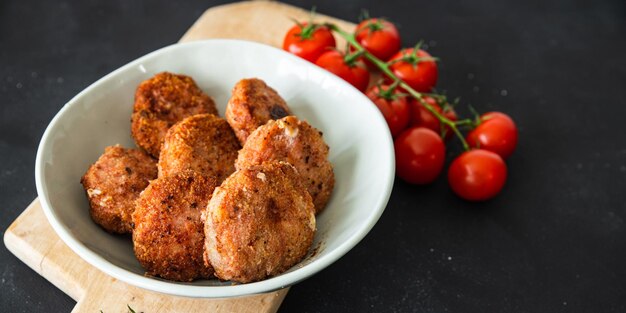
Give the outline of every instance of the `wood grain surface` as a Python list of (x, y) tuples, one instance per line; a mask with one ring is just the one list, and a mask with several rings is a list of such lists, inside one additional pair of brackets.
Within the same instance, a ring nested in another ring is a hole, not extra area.
[[(87, 263), (78, 256), (58, 237), (48, 222), (43, 212), (39, 200), (35, 199), (13, 223), (4, 234), (4, 242), (8, 249), (32, 269), (77, 301), (73, 312), (128, 312), (127, 304), (138, 312), (276, 312), (287, 293), (288, 288), (275, 292), (247, 297), (223, 299), (204, 299), (180, 297), (162, 294), (131, 286), (107, 275)], [(285, 31), (294, 24), (291, 19), (305, 20), (309, 19), (309, 12), (298, 8), (275, 2), (256, 1), (237, 3), (209, 8), (181, 38), (180, 42), (185, 42), (213, 38), (232, 38), (250, 40), (280, 47)], [(322, 22), (332, 22), (347, 30), (353, 30), (354, 24), (323, 15), (316, 15), (314, 20)], [(341, 46), (345, 43), (339, 40), (337, 45)]]

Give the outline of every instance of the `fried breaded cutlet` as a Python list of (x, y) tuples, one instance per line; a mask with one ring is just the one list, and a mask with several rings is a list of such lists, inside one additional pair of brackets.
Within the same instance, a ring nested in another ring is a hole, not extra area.
[(162, 72), (143, 82), (137, 87), (133, 112), (131, 119), (131, 133), (137, 145), (145, 150), (154, 157), (158, 159), (163, 139), (167, 131), (172, 125), (188, 116), (205, 113), (218, 114), (214, 101), (199, 88), (191, 77), (166, 72)]
[(134, 202), (148, 185), (149, 181), (157, 177), (156, 161), (143, 151), (136, 149), (126, 149), (118, 145), (106, 147), (104, 152), (95, 163), (91, 165), (81, 180), (88, 197), (90, 205), (90, 212), (92, 219), (106, 230), (112, 233), (132, 233), (132, 220), (131, 215), (134, 210)]
[(240, 145), (231, 128), (225, 120), (211, 114), (199, 114), (184, 119), (170, 128), (165, 137), (158, 164), (159, 176), (165, 176), (188, 170), (193, 170), (207, 175), (215, 176), (220, 183), (235, 170), (234, 165)]
[(135, 211), (132, 216), (134, 224), (133, 237), (134, 250), (137, 258), (146, 271), (146, 274), (176, 281), (190, 281), (200, 278), (210, 278), (213, 273), (212, 267), (205, 265), (203, 259), (204, 237), (204, 227), (201, 216), (217, 184), (216, 179), (190, 171), (154, 179), (150, 184), (141, 194), (136, 203)]
[(248, 138), (244, 146), (240, 151), (235, 165), (237, 169), (245, 168), (272, 160), (288, 162), (294, 166), (303, 179), (303, 183), (312, 197), (315, 206), (316, 214), (320, 213), (326, 206), (334, 187), (334, 174), (332, 165), (328, 159), (329, 148), (323, 139), (321, 132), (313, 127), (305, 121), (300, 121), (294, 116), (290, 116), (274, 121), (270, 121), (253, 132)]
[(311, 246), (316, 229), (313, 203), (309, 194), (301, 182), (296, 169), (290, 164), (283, 162), (271, 162), (237, 170), (216, 189), (203, 216), (205, 220), (205, 262), (213, 266), (216, 276), (221, 279), (245, 283), (259, 280), (282, 273), (303, 259)]
[(227, 105), (225, 115), (228, 122), (233, 129), (242, 146), (250, 134), (260, 126), (271, 120), (279, 119), (292, 114), (287, 104), (275, 90), (267, 85), (264, 81), (256, 78), (241, 79), (234, 87), (232, 91), (232, 95)]

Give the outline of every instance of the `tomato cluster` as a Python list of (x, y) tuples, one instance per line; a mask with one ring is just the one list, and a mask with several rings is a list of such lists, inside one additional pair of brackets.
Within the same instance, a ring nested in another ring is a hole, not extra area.
[[(500, 112), (492, 112), (470, 119), (460, 119), (446, 97), (432, 92), (438, 81), (437, 60), (417, 45), (411, 48), (402, 48), (399, 32), (394, 24), (381, 18), (368, 18), (357, 25), (354, 34), (346, 33), (330, 24), (298, 23), (289, 30), (284, 39), (283, 48), (339, 76), (367, 95), (379, 109), (387, 122), (390, 132), (393, 137), (396, 156), (396, 172), (399, 177), (412, 184), (429, 184), (439, 177), (444, 167), (446, 151), (446, 141), (456, 135), (462, 142), (466, 151), (455, 158), (448, 168), (448, 180), (451, 188), (458, 196), (471, 201), (482, 201), (492, 198), (500, 192), (506, 182), (507, 168), (504, 160), (512, 154), (517, 143), (517, 127), (509, 116)], [(333, 32), (337, 33), (349, 42), (349, 49), (343, 51), (337, 50)], [(383, 78), (379, 82), (370, 83), (370, 73), (381, 72)], [(462, 135), (460, 128), (468, 128), (467, 136)]]

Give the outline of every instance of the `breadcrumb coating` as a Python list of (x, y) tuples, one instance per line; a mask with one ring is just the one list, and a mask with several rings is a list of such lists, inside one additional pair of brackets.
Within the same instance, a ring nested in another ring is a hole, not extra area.
[(211, 114), (199, 114), (184, 119), (170, 128), (165, 137), (158, 164), (159, 176), (165, 176), (188, 170), (193, 170), (207, 175), (215, 176), (220, 183), (235, 170), (234, 165), (240, 145), (231, 128), (225, 120)]
[(242, 146), (250, 134), (260, 126), (264, 125), (270, 120), (276, 120), (292, 114), (290, 109), (282, 98), (274, 89), (270, 87), (262, 80), (254, 78), (240, 80), (235, 86), (232, 91), (232, 95), (227, 105), (225, 115), (228, 122), (231, 126), (240, 142)]
[(228, 178), (216, 189), (204, 215), (206, 240), (205, 247), (205, 263), (213, 265), (217, 278), (244, 283), (261, 280), (282, 273), (303, 259), (312, 244), (316, 229), (313, 203), (309, 194), (301, 183), (296, 169), (286, 162), (270, 162), (238, 170)]
[(270, 121), (253, 132), (248, 138), (244, 146), (240, 151), (235, 165), (238, 170), (273, 160), (287, 162), (295, 166), (302, 178), (305, 186), (312, 197), (315, 205), (316, 213), (319, 214), (325, 207), (333, 191), (335, 179), (332, 165), (328, 159), (329, 148), (323, 139), (323, 134), (305, 121), (300, 120), (294, 116), (290, 116), (274, 121)]
[(136, 149), (127, 149), (118, 145), (106, 147), (104, 153), (87, 171), (80, 180), (87, 194), (90, 205), (90, 213), (93, 220), (109, 232), (123, 234), (132, 232), (132, 220), (131, 215), (134, 210), (134, 204), (139, 195), (148, 185), (149, 181), (157, 177), (156, 161), (143, 151)]
[(217, 181), (213, 178), (202, 175), (192, 171), (188, 171), (169, 176), (161, 177), (152, 181), (148, 187), (142, 192), (136, 203), (136, 209), (132, 216), (134, 224), (133, 239), (135, 255), (146, 271), (147, 275), (158, 276), (166, 279), (178, 281), (190, 281), (200, 278), (210, 278), (214, 270), (203, 262), (204, 232), (204, 227), (201, 215), (217, 185)]
[(137, 87), (133, 112), (131, 119), (131, 133), (137, 145), (145, 150), (154, 157), (158, 158), (164, 136), (171, 126), (188, 116), (205, 113), (218, 114), (214, 101), (199, 88), (191, 77), (166, 72), (162, 72), (143, 82)]

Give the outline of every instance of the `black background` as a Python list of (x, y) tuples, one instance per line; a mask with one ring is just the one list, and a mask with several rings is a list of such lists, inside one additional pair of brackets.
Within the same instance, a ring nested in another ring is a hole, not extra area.
[[(397, 312), (625, 312), (626, 308), (626, 135), (623, 125), (626, 115), (626, 4), (622, 1), (500, 1), (496, 0), (448, 1), (294, 1), (295, 5), (308, 9), (315, 4), (319, 12), (356, 22), (362, 8), (368, 8), (372, 16), (385, 16), (399, 24), (405, 46), (423, 39), (431, 53), (441, 58), (439, 87), (483, 112), (496, 109), (511, 114), (519, 126), (520, 140), (516, 153), (507, 161), (510, 175), (504, 190), (494, 201), (470, 205), (452, 195), (443, 176), (429, 187), (412, 186), (397, 180), (387, 209), (376, 226), (360, 244), (339, 261), (313, 277), (293, 287), (281, 307), (281, 312), (355, 312), (372, 311)], [(49, 121), (70, 98), (99, 78), (130, 61), (156, 49), (176, 42), (205, 9), (221, 3), (217, 1), (29, 1), (1, 0), (0, 9), (0, 229), (4, 230), (36, 196), (33, 167), (37, 145)], [(27, 267), (0, 245), (0, 310), (8, 312), (69, 312), (75, 302)], [(451, 148), (449, 162), (457, 148)]]

